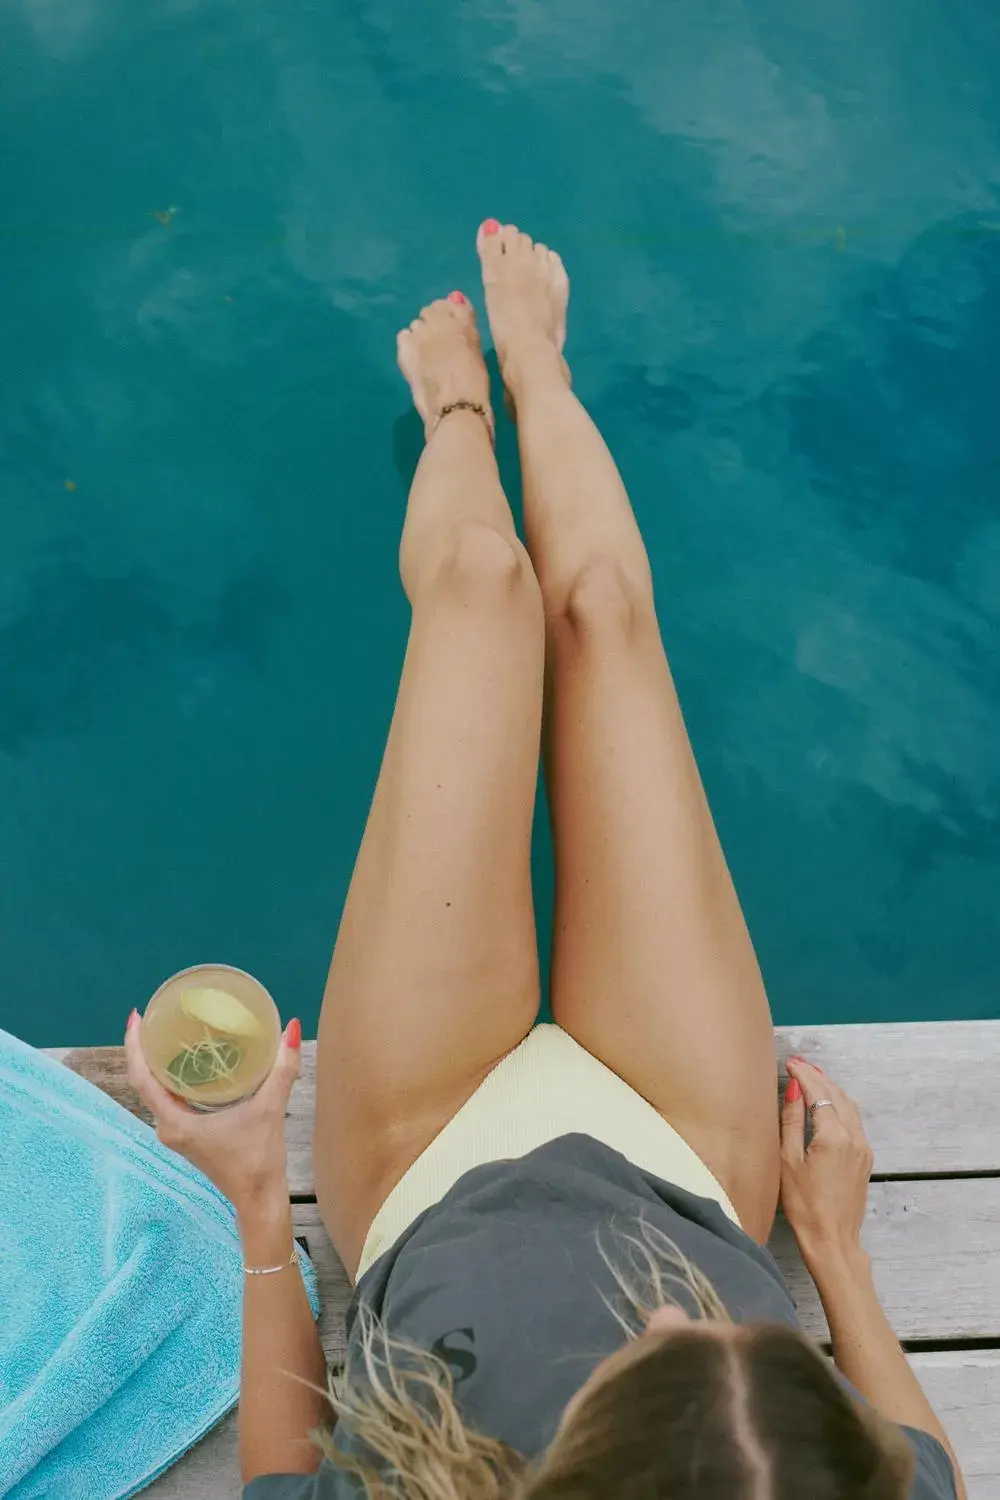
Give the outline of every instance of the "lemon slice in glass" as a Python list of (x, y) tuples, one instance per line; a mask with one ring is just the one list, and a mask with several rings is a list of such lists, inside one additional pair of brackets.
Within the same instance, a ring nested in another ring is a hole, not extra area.
[(215, 988), (193, 988), (184, 992), (181, 998), (181, 1007), (187, 1015), (202, 1022), (215, 1030), (234, 1036), (246, 1037), (260, 1035), (262, 1028), (260, 1022), (247, 1005), (228, 992)]

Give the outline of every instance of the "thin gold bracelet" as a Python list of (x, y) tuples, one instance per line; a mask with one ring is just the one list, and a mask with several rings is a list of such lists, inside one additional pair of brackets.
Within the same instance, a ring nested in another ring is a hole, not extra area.
[(244, 1264), (243, 1269), (245, 1276), (256, 1276), (276, 1274), (297, 1263), (298, 1259), (298, 1247), (293, 1245), (292, 1255), (288, 1261), (275, 1266), (263, 1267), (251, 1267)]

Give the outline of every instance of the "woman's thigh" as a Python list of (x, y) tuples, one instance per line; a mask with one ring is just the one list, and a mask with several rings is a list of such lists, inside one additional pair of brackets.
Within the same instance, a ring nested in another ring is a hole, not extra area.
[(560, 618), (550, 621), (546, 767), (556, 855), (556, 904), (551, 1002), (556, 1020), (654, 1105), (692, 1145), (725, 1187), (749, 1233), (766, 1240), (775, 1212), (779, 1167), (773, 1028), (763, 982), (700, 780), (661, 641), (651, 594), (632, 589), (614, 567), (596, 567), (581, 578)]
[(378, 782), (336, 943), (321, 1017), (317, 1058), (315, 1169), (320, 1208), (336, 1248), (353, 1275), (371, 1219), (392, 1187), (500, 1059), (523, 1039), (535, 1020), (540, 996), (530, 873), (530, 846), (539, 744), (543, 666), (543, 624), (537, 584), (521, 545), (481, 527), (459, 539), (456, 553), (416, 601), (399, 693)]

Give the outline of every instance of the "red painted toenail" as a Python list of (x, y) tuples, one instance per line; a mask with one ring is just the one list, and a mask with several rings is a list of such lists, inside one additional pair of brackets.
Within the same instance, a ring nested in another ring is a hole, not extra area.
[(485, 221), (482, 226), (482, 232), (486, 235), (494, 235), (500, 232), (501, 226), (497, 219), (490, 218)]
[(450, 293), (448, 297), (449, 301), (456, 304), (465, 304), (466, 299), (463, 293), (459, 290), (455, 290)]

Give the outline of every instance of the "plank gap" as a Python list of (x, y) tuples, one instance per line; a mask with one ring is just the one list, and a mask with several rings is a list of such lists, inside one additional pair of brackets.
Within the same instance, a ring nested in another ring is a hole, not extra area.
[(870, 1180), (875, 1183), (952, 1181), (957, 1180), (994, 1180), (1000, 1178), (1000, 1169), (987, 1169), (932, 1171), (873, 1173)]
[(906, 1353), (934, 1353), (990, 1351), (1000, 1350), (1000, 1339), (996, 1338), (953, 1338), (946, 1340), (924, 1339), (912, 1339), (902, 1341), (902, 1347)]

